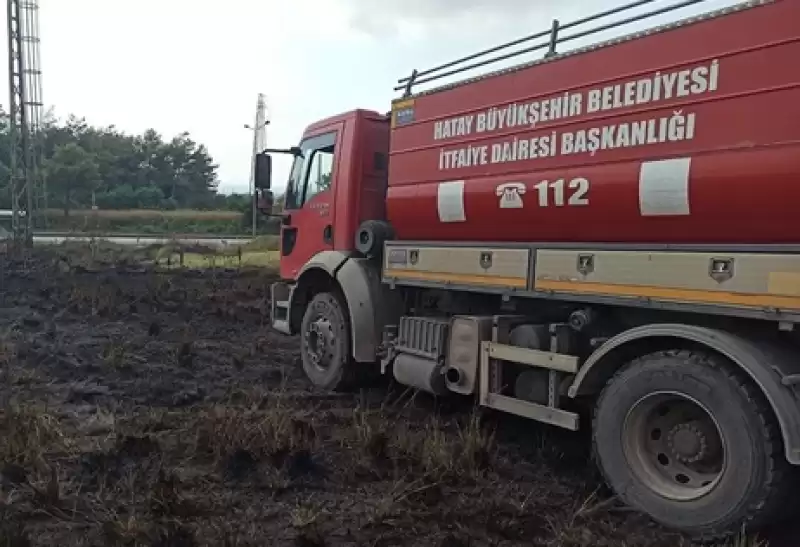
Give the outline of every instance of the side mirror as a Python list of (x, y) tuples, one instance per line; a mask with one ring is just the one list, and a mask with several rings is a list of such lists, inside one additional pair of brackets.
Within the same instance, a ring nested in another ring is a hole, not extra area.
[(263, 189), (267, 189), (271, 188), (271, 184), (272, 166), (271, 162), (272, 158), (269, 154), (263, 152), (256, 155), (255, 162), (254, 184), (256, 188)]

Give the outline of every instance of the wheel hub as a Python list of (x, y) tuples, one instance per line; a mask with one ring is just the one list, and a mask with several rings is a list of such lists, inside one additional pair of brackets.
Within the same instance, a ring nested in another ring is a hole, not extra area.
[(686, 423), (676, 425), (671, 430), (668, 439), (669, 446), (674, 457), (684, 463), (692, 463), (702, 460), (707, 451), (707, 441), (705, 436), (695, 424)]
[(310, 324), (308, 331), (305, 334), (305, 339), (308, 356), (314, 365), (321, 368), (326, 368), (332, 355), (333, 341), (333, 331), (330, 321), (324, 318), (319, 318)]
[(626, 418), (623, 430), (625, 452), (632, 470), (653, 492), (668, 499), (683, 500), (693, 500), (706, 495), (718, 482), (726, 466), (724, 445), (718, 427), (711, 414), (698, 402), (681, 393), (661, 392), (643, 397), (631, 410)]

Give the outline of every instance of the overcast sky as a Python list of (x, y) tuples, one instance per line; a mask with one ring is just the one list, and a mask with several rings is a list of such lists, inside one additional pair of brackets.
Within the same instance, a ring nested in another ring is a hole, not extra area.
[[(366, 108), (387, 112), (396, 93), (392, 89), (398, 78), (408, 75), (413, 68), (424, 68), (547, 28), (554, 16), (566, 22), (630, 0), (305, 0), (298, 2), (283, 0), (40, 0), (44, 100), (61, 118), (73, 113), (96, 125), (113, 124), (127, 132), (138, 133), (151, 126), (168, 138), (184, 130), (206, 145), (220, 166), (220, 191), (247, 191), (252, 134), (242, 127), (253, 120), (257, 93), (266, 93), (270, 112), (269, 146), (282, 147), (296, 144), (305, 126), (319, 118), (355, 108)], [(687, 15), (730, 4), (736, 0), (709, 0), (698, 7), (681, 10), (676, 14)], [(281, 187), (289, 169), (284, 157), (276, 162), (276, 186)], [(7, 106), (7, 63), (0, 63), (3, 84), (2, 105)], [(650, 8), (676, 3), (680, 0), (656, 0)], [(4, 8), (1, 25), (6, 29)]]

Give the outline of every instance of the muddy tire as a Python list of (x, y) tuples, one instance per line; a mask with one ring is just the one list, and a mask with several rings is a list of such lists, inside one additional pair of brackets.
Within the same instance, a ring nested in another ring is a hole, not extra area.
[(305, 374), (316, 387), (327, 390), (342, 391), (353, 389), (357, 385), (359, 365), (353, 362), (351, 355), (351, 345), (349, 325), (344, 305), (336, 293), (324, 292), (316, 295), (308, 305), (304, 314), (301, 327), (301, 358)]
[(703, 539), (723, 539), (740, 532), (743, 526), (749, 530), (758, 529), (776, 517), (787, 493), (785, 489), (790, 470), (783, 453), (781, 437), (773, 415), (761, 393), (735, 370), (732, 364), (717, 355), (688, 351), (669, 351), (647, 355), (625, 366), (608, 384), (598, 400), (594, 421), (594, 456), (609, 485), (625, 503), (667, 526)]

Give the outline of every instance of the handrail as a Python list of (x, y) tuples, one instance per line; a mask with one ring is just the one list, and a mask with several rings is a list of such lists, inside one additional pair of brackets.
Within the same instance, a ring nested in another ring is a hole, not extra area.
[[(658, 1), (659, 0), (637, 0), (627, 4), (562, 25), (558, 20), (554, 20), (551, 29), (517, 39), (422, 71), (413, 70), (410, 76), (399, 79), (395, 91), (403, 90), (404, 99), (412, 94), (413, 86), (429, 82), (509, 59), (524, 54), (547, 48), (545, 59), (557, 55), (557, 45), (563, 43), (677, 10), (707, 1), (708, 0), (683, 0), (677, 3), (578, 32), (563, 37), (560, 32), (576, 27)], [(522, 49), (485, 59), (463, 66), (458, 65), (484, 57), (489, 54), (495, 53), (542, 38), (547, 38), (547, 41), (543, 41)], [(444, 72), (439, 72), (446, 69), (451, 69)]]

